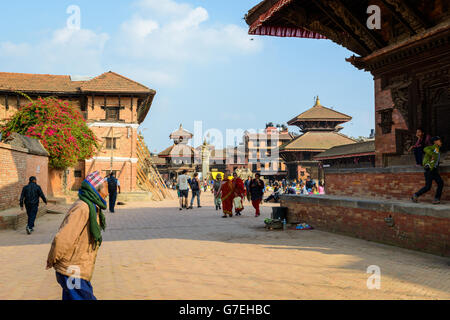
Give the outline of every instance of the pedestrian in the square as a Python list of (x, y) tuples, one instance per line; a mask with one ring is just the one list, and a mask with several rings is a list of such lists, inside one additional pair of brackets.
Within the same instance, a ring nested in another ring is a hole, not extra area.
[(194, 198), (196, 197), (197, 199), (197, 204), (198, 208), (201, 208), (200, 201), (201, 190), (200, 189), (200, 182), (198, 178), (198, 173), (194, 173), (193, 179), (190, 182), (190, 184), (192, 192), (192, 196), (190, 206), (190, 207), (188, 208), (193, 209)]
[(416, 166), (422, 166), (423, 162), (424, 148), (431, 145), (432, 144), (431, 140), (431, 136), (425, 133), (422, 128), (417, 128), (416, 133), (417, 140), (415, 144), (409, 148), (409, 152), (413, 151), (415, 158), (416, 162)]
[(79, 198), (69, 210), (62, 223), (58, 232), (54, 237), (47, 261), (47, 269), (55, 268), (56, 274), (56, 278), (62, 289), (62, 300), (97, 300), (94, 295), (92, 286), (90, 282), (92, 277), (98, 251), (102, 243), (102, 238), (101, 231), (106, 229), (106, 225), (105, 216), (102, 211), (107, 209), (106, 197), (108, 196), (108, 185), (104, 178), (103, 179), (98, 171), (88, 175), (82, 184), (78, 194)]
[(256, 211), (255, 213), (255, 217), (259, 217), (260, 215), (260, 205), (262, 201), (264, 193), (265, 186), (264, 182), (260, 179), (260, 174), (256, 173), (255, 177), (256, 178), (251, 181), (250, 185), (250, 189), (252, 204)]
[(234, 172), (233, 175), (233, 180), (232, 180), (234, 187), (235, 192), (234, 197), (234, 204), (235, 212), (236, 216), (241, 216), (242, 214), (241, 213), (244, 209), (243, 200), (245, 196), (246, 193), (244, 184), (243, 180), (239, 177), (237, 172)]
[(252, 180), (253, 179), (249, 176), (245, 182), (244, 184), (246, 191), (247, 200), (250, 202), (251, 201), (251, 197), (250, 190), (249, 191), (250, 184)]
[(114, 172), (111, 172), (109, 177), (107, 179), (108, 188), (109, 196), (109, 210), (112, 214), (113, 213), (115, 212), (115, 208), (117, 197), (117, 190), (119, 194), (121, 193), (120, 182), (115, 176)]
[(179, 176), (178, 177), (177, 181), (178, 189), (180, 193), (180, 211), (184, 208), (188, 209), (188, 204), (189, 188), (189, 184), (188, 179), (190, 178), (186, 175), (187, 171), (188, 170), (183, 170)]
[(216, 211), (219, 210), (221, 210), (221, 204), (222, 206), (221, 197), (220, 189), (222, 182), (222, 177), (219, 173), (216, 177), (216, 179), (213, 183), (212, 191), (214, 196), (214, 201), (216, 209)]
[(20, 200), (20, 206), (23, 212), (25, 204), (26, 211), (28, 218), (26, 229), (27, 234), (31, 234), (34, 230), (35, 222), (39, 207), (40, 197), (46, 205), (47, 204), (47, 200), (41, 188), (37, 183), (37, 178), (33, 176), (29, 178), (29, 184), (22, 189)]
[(441, 145), (442, 147), (441, 137), (433, 137), (431, 141), (433, 145), (424, 148), (424, 155), (423, 164), (425, 171), (424, 175), (425, 177), (425, 185), (423, 188), (413, 195), (412, 200), (413, 202), (417, 203), (420, 196), (426, 193), (431, 190), (433, 179), (437, 184), (437, 190), (432, 204), (439, 204), (441, 197), (444, 185), (443, 181), (439, 173), (439, 164), (441, 155), (440, 150)]
[(219, 190), (219, 192), (221, 195), (221, 199), (223, 211), (223, 215), (222, 218), (232, 217), (233, 215), (233, 204), (235, 188), (231, 178), (230, 177), (229, 171), (228, 170), (225, 174), (223, 181)]

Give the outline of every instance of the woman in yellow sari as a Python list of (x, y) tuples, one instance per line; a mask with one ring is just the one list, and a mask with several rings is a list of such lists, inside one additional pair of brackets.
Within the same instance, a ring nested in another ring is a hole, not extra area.
[(222, 199), (221, 197), (222, 202), (223, 214), (224, 212), (223, 218), (227, 218), (228, 216), (232, 217), (233, 215), (233, 204), (235, 189), (235, 187), (232, 181), (229, 177), (229, 174), (226, 174), (223, 181), (220, 189), (218, 193), (220, 194), (221, 191)]

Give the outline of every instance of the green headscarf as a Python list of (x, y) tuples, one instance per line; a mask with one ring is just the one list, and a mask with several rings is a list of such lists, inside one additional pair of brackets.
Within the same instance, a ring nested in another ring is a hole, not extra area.
[[(106, 223), (105, 216), (102, 212), (102, 208), (104, 210), (107, 208), (106, 203), (101, 197), (97, 191), (93, 188), (91, 184), (85, 180), (82, 183), (81, 187), (79, 191), (79, 199), (85, 202), (89, 207), (89, 228), (90, 232), (94, 239), (94, 249), (95, 249), (102, 244), (102, 240), (101, 229), (104, 231), (106, 228)], [(100, 227), (97, 220), (97, 219), (97, 207), (100, 223)]]

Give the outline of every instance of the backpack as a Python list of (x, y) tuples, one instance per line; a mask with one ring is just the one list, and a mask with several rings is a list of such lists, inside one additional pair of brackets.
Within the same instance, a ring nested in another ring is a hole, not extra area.
[(108, 191), (109, 193), (113, 193), (117, 192), (117, 179), (114, 177), (110, 177), (107, 179), (108, 183)]

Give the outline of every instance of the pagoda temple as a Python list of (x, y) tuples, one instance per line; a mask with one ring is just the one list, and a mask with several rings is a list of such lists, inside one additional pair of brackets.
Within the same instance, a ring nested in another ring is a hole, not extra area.
[(288, 168), (288, 179), (292, 180), (299, 179), (304, 179), (309, 176), (313, 179), (323, 180), (323, 175), (319, 167), (319, 162), (313, 159), (315, 156), (335, 146), (346, 145), (357, 142), (356, 141), (338, 132), (344, 128), (340, 125), (353, 119), (349, 116), (326, 107), (322, 106), (318, 97), (317, 97), (315, 105), (311, 108), (289, 121), (287, 125), (299, 127), (302, 133), (301, 135), (280, 147), (279, 151)]
[(164, 165), (158, 165), (158, 169), (164, 180), (171, 180), (176, 179), (183, 170), (187, 170), (189, 174), (196, 171), (195, 156), (195, 149), (188, 145), (189, 141), (193, 138), (193, 134), (186, 130), (180, 125), (179, 129), (171, 133), (169, 137), (173, 141), (173, 145), (158, 154), (158, 157), (166, 160)]
[[(415, 166), (413, 156), (407, 153), (416, 142), (415, 133), (419, 127), (432, 136), (440, 136), (443, 142), (441, 164), (438, 169), (446, 187), (450, 183), (450, 1), (443, 0), (264, 0), (251, 9), (245, 17), (251, 35), (260, 35), (317, 39), (327, 39), (352, 51), (354, 55), (345, 60), (357, 68), (371, 73), (374, 79), (375, 150), (367, 145), (362, 148), (362, 153), (375, 155), (375, 167), (325, 168), (325, 195), (304, 197), (300, 196), (281, 196), (281, 205), (288, 207), (287, 222), (307, 222), (319, 229), (351, 235), (366, 239), (450, 257), (450, 205), (444, 202), (450, 201), (449, 189), (444, 189), (440, 205), (429, 206), (435, 194), (435, 187), (420, 199), (421, 203), (411, 204), (411, 197), (424, 183), (424, 172), (422, 166)], [(356, 149), (352, 151), (340, 150), (329, 154), (336, 161), (345, 156), (359, 157), (360, 153)]]

